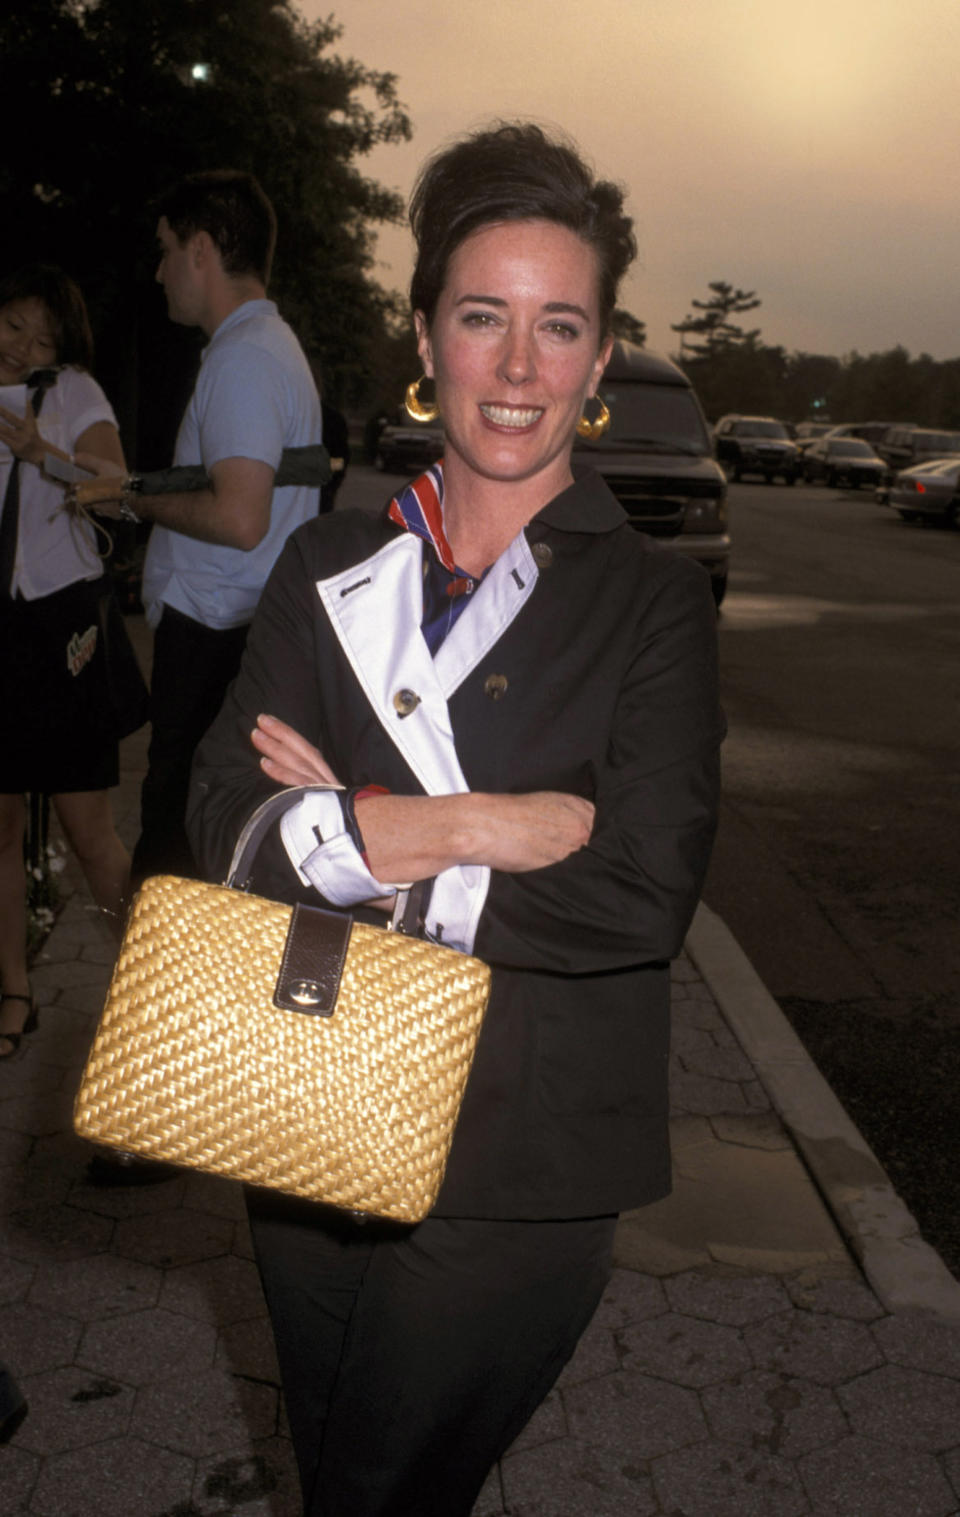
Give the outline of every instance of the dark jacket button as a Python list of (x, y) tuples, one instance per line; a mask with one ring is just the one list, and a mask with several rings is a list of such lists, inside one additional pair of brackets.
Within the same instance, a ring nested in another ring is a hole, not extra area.
[(402, 688), (393, 695), (393, 705), (401, 718), (410, 715), (420, 703), (420, 697), (413, 691), (407, 688)]
[(539, 568), (544, 569), (551, 567), (554, 560), (554, 556), (553, 551), (547, 543), (539, 541), (532, 544), (531, 551), (535, 562)]
[(507, 677), (501, 674), (490, 674), (484, 681), (484, 693), (493, 700), (501, 700), (508, 687)]

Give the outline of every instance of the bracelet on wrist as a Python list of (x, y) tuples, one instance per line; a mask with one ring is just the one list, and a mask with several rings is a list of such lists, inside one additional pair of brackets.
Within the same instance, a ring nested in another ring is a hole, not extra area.
[(142, 487), (142, 477), (135, 474), (128, 474), (123, 481), (119, 501), (119, 509), (122, 519), (138, 525), (142, 522), (142, 518), (134, 508), (133, 501), (139, 498)]

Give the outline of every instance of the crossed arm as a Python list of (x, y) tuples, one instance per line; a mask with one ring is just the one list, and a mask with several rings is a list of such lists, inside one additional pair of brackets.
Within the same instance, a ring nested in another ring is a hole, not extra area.
[[(426, 879), (458, 864), (478, 864), (509, 873), (520, 873), (558, 863), (588, 843), (593, 824), (595, 807), (581, 796), (543, 790), (524, 794), (466, 793), (435, 797), (376, 795), (358, 800), (356, 809), (372, 873), (380, 880)], [(284, 786), (339, 782), (319, 750), (282, 721), (267, 715), (260, 715), (251, 737), (265, 775)]]

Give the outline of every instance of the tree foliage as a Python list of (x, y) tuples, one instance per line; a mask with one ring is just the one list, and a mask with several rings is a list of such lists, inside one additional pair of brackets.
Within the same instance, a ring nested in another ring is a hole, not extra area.
[(182, 174), (204, 168), (237, 167), (256, 173), (278, 211), (278, 245), (272, 292), (323, 370), (327, 387), (342, 400), (364, 388), (392, 300), (372, 280), (374, 227), (403, 213), (400, 198), (363, 175), (357, 163), (376, 145), (406, 139), (411, 133), (392, 75), (373, 71), (333, 51), (341, 30), (332, 19), (307, 23), (288, 0), (33, 0), (9, 10), (0, 22), (0, 88), (8, 120), (19, 124), (19, 143), (0, 163), (0, 187), (8, 230), (3, 261), (9, 266), (36, 257), (58, 260), (77, 278), (86, 295), (115, 384), (136, 384), (136, 346), (170, 348), (161, 299), (148, 293), (155, 266), (153, 196)]
[[(745, 332), (729, 319), (761, 304), (754, 291), (744, 292), (721, 280), (709, 284), (713, 299), (691, 304), (705, 314), (671, 326), (683, 339), (677, 359), (691, 378), (708, 416), (715, 420), (727, 412), (772, 415), (794, 422), (817, 418), (838, 422), (897, 421), (947, 429), (960, 429), (960, 358), (939, 362), (924, 353), (914, 360), (903, 346), (864, 357), (855, 351), (843, 357), (795, 352), (761, 343), (759, 329)], [(691, 332), (704, 337), (700, 344), (686, 341)]]
[[(735, 315), (743, 314), (759, 307), (762, 303), (753, 291), (743, 291), (727, 282), (719, 280), (711, 282), (708, 287), (713, 293), (707, 301), (692, 299), (692, 307), (703, 314), (696, 316), (690, 315), (671, 329), (681, 334), (681, 349), (696, 358), (713, 357), (731, 348), (755, 345), (760, 329), (746, 331), (730, 319)], [(687, 341), (691, 336), (700, 337), (700, 342)]]

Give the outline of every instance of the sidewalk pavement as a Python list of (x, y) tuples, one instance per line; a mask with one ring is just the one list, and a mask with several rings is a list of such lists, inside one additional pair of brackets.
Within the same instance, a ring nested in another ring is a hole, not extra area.
[[(473, 1517), (949, 1517), (960, 1513), (960, 1287), (922, 1238), (880, 1167), (719, 919), (701, 907), (673, 977), (672, 1121), (676, 1189), (669, 1199), (621, 1218), (614, 1277), (593, 1322), (550, 1396), (487, 1482)], [(296, 1517), (300, 1508), (275, 1359), (238, 1187), (210, 1177), (184, 1174), (159, 1185), (98, 1189), (85, 1179), (89, 1148), (71, 1133), (72, 1096), (108, 980), (112, 948), (71, 865), (67, 902), (32, 972), (41, 1026), (16, 1059), (0, 1065), (0, 1348), (29, 1396), (30, 1413), (0, 1456), (0, 1517)], [(146, 743), (142, 733), (126, 741), (115, 811), (122, 834), (133, 841)]]

